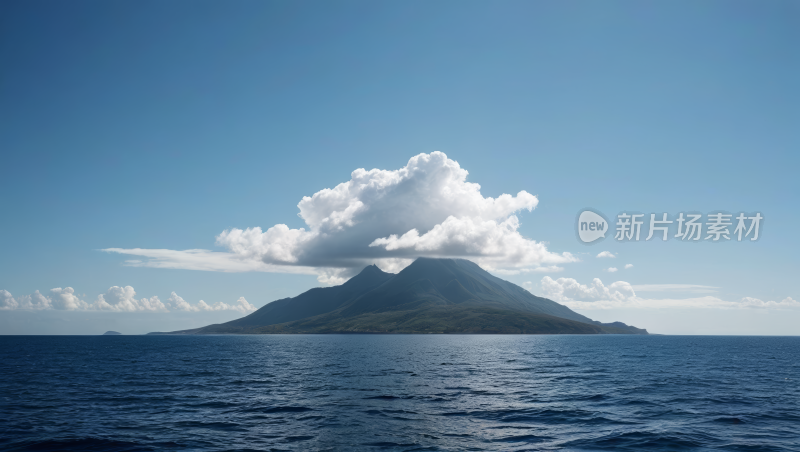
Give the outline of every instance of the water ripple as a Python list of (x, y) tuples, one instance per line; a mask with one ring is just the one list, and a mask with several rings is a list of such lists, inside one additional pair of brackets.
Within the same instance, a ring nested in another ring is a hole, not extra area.
[(324, 335), (320, 336), (212, 336), (0, 337), (0, 449), (12, 451), (72, 450), (77, 451), (337, 451), (341, 450), (436, 451), (489, 450), (652, 451), (800, 451), (800, 338), (741, 337), (567, 336)]

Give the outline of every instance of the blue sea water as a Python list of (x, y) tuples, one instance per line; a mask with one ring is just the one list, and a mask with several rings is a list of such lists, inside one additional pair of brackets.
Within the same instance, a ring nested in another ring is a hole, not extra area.
[(413, 451), (524, 450), (665, 451), (686, 450), (777, 451), (800, 450), (800, 337), (571, 336), (391, 335), (291, 335), (283, 336), (0, 336), (0, 450), (160, 451), (379, 450)]

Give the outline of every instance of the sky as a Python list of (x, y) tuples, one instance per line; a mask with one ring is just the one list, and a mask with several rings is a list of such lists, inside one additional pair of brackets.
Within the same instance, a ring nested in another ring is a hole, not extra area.
[[(623, 1), (255, 2), (13, 1), (0, 5), (0, 334), (100, 334), (109, 329), (131, 334), (192, 328), (235, 319), (272, 301), (343, 281), (371, 262), (395, 273), (419, 256), (468, 258), (500, 277), (600, 321), (621, 321), (662, 334), (800, 335), (798, 168), (800, 164), (800, 4), (792, 1), (633, 2)], [(719, 211), (732, 215), (731, 240), (676, 239), (678, 214), (700, 213), (702, 224)], [(577, 218), (587, 208), (602, 214), (611, 229), (606, 237), (586, 245), (577, 236)], [(640, 241), (614, 239), (618, 214), (644, 214)], [(733, 234), (738, 214), (761, 215), (758, 240)], [(671, 219), (669, 240), (646, 240), (651, 213)]]

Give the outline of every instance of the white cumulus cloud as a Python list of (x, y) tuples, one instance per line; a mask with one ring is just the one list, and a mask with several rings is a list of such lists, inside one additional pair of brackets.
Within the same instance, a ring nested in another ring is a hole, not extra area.
[(788, 297), (780, 301), (763, 301), (757, 298), (745, 297), (739, 302), (746, 307), (759, 308), (773, 308), (796, 309), (800, 308), (800, 302)]
[(634, 285), (633, 288), (638, 292), (676, 292), (711, 293), (716, 292), (719, 287), (713, 286), (689, 284), (647, 284), (643, 285)]
[[(745, 297), (738, 301), (728, 301), (711, 295), (686, 298), (644, 298), (637, 296), (634, 289), (641, 287), (642, 291), (672, 289), (706, 289), (712, 286), (672, 284), (633, 286), (623, 281), (617, 281), (606, 287), (598, 277), (593, 280), (591, 285), (584, 285), (571, 278), (560, 278), (555, 280), (545, 275), (541, 282), (541, 286), (544, 296), (576, 310), (616, 309), (623, 308), (652, 309), (680, 308), (727, 309), (800, 309), (800, 302), (788, 297), (780, 301), (764, 301), (755, 298)], [(522, 286), (529, 290), (533, 288), (532, 283), (526, 283)]]
[(102, 310), (124, 312), (151, 311), (151, 312), (162, 311), (168, 311), (163, 302), (156, 296), (149, 298), (141, 298), (137, 300), (135, 297), (136, 293), (133, 287), (129, 286), (122, 287), (118, 286), (111, 286), (105, 294), (99, 295), (93, 306), (96, 310)]
[(17, 308), (20, 304), (14, 298), (11, 293), (6, 290), (0, 290), (0, 310), (12, 310)]
[(609, 267), (606, 271), (610, 273), (616, 272), (619, 270), (615, 267)]
[(214, 271), (257, 271), (317, 274), (322, 283), (339, 284), (365, 265), (374, 263), (386, 271), (397, 272), (418, 257), (461, 257), (471, 259), (489, 270), (510, 270), (559, 271), (558, 265), (578, 261), (571, 253), (551, 253), (544, 243), (529, 239), (519, 234), (520, 221), (516, 214), (522, 210), (532, 211), (538, 204), (537, 197), (523, 190), (515, 195), (503, 194), (495, 198), (482, 196), (479, 184), (467, 182), (468, 172), (441, 152), (413, 156), (406, 166), (397, 170), (359, 169), (352, 172), (350, 180), (303, 198), (298, 205), (300, 215), (307, 227), (294, 229), (280, 223), (265, 230), (259, 227), (226, 229), (216, 237), (216, 244), (225, 248), (227, 252), (200, 250), (131, 249), (109, 248), (105, 251), (145, 258), (127, 261), (128, 265), (167, 268), (179, 268)]
[(602, 251), (595, 257), (600, 258), (614, 258), (617, 256), (612, 253), (608, 251)]
[(103, 294), (98, 295), (94, 303), (88, 303), (78, 297), (72, 287), (50, 289), (50, 295), (43, 295), (37, 290), (33, 294), (20, 297), (16, 300), (8, 290), (0, 290), (0, 310), (61, 310), (84, 311), (139, 312), (169, 312), (169, 310), (196, 312), (207, 311), (236, 311), (244, 314), (254, 312), (257, 308), (241, 296), (235, 303), (218, 302), (213, 304), (209, 304), (201, 300), (195, 305), (190, 304), (173, 291), (166, 304), (161, 301), (158, 296), (137, 298), (134, 288), (130, 286), (112, 286)]
[(634, 268), (633, 267), (634, 265), (632, 264), (627, 264), (623, 267), (626, 269)]
[(561, 302), (572, 309), (581, 310), (613, 309), (624, 308), (651, 309), (684, 309), (688, 308), (697, 309), (800, 309), (800, 302), (793, 300), (790, 296), (780, 301), (764, 301), (755, 298), (745, 297), (738, 301), (731, 301), (712, 296), (704, 296), (688, 298), (663, 298), (655, 299), (635, 297), (627, 300), (570, 301)]
[(546, 275), (541, 282), (541, 286), (545, 296), (559, 302), (578, 300), (614, 300), (623, 301), (635, 297), (635, 293), (632, 287), (629, 283), (622, 281), (618, 281), (606, 287), (599, 278), (594, 278), (591, 285), (582, 285), (572, 278), (559, 278), (555, 280)]
[(74, 294), (74, 289), (70, 287), (63, 288), (57, 288), (51, 289), (51, 304), (54, 309), (67, 310), (85, 310), (88, 308), (88, 304), (84, 301), (80, 299)]
[(5, 310), (44, 310), (48, 309), (69, 310), (86, 310), (89, 306), (86, 302), (78, 298), (71, 287), (63, 288), (55, 288), (50, 290), (50, 296), (44, 295), (37, 290), (33, 294), (21, 296), (18, 300), (13, 297), (11, 293), (6, 290), (0, 290), (0, 309)]
[(179, 311), (193, 312), (210, 311), (236, 311), (242, 313), (249, 313), (254, 311), (258, 308), (248, 302), (244, 297), (240, 297), (235, 304), (230, 304), (219, 302), (210, 305), (201, 299), (197, 304), (193, 305), (186, 301), (173, 291), (168, 300), (168, 304), (170, 308)]
[(52, 301), (47, 296), (43, 295), (37, 290), (33, 294), (20, 297), (19, 304), (19, 308), (25, 310), (37, 310), (52, 309), (53, 307)]

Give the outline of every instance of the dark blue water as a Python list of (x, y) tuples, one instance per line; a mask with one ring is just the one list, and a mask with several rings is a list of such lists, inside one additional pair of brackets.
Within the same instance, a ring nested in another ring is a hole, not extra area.
[(312, 336), (216, 336), (0, 337), (0, 450), (79, 450), (86, 451), (223, 450), (449, 450), (721, 450), (744, 451), (800, 450), (800, 338), (770, 337), (339, 335)]

